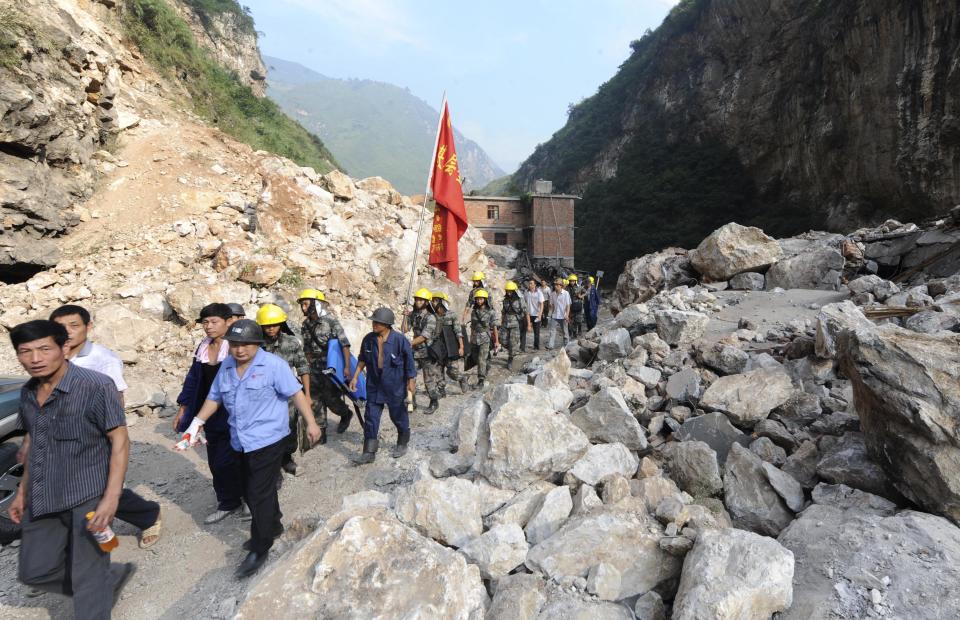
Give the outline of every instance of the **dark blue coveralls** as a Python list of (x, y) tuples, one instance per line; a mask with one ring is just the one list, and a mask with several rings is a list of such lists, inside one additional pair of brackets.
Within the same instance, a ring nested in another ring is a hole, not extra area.
[(367, 398), (365, 410), (364, 431), (364, 440), (377, 440), (383, 407), (387, 405), (391, 419), (399, 433), (409, 432), (409, 420), (405, 401), (407, 382), (417, 376), (417, 372), (410, 343), (403, 335), (392, 329), (383, 347), (383, 367), (379, 368), (377, 336), (375, 332), (368, 333), (362, 341), (358, 360), (365, 364), (367, 381)]

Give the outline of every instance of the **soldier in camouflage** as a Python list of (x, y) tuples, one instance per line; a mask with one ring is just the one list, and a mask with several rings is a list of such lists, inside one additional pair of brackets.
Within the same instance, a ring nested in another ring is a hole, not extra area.
[(482, 290), (486, 291), (485, 284), (484, 285), (485, 275), (483, 271), (475, 271), (471, 278), (472, 289), (468, 295), (461, 320), (463, 323), (467, 323), (470, 318), (470, 314), (474, 305), (474, 296), (478, 291)]
[(578, 276), (572, 273), (568, 278), (568, 291), (571, 299), (570, 320), (570, 334), (571, 338), (577, 337), (584, 332), (586, 323), (584, 310), (585, 294), (578, 281)]
[[(262, 328), (265, 340), (261, 348), (280, 357), (286, 361), (304, 386), (304, 393), (310, 395), (310, 368), (305, 355), (303, 347), (286, 322), (288, 316), (280, 307), (273, 304), (266, 304), (259, 309), (256, 315), (256, 321)], [(298, 424), (300, 417), (291, 403), (289, 407), (289, 428), (288, 445), (282, 460), (282, 469), (293, 476), (297, 474), (297, 466), (292, 456), (299, 446), (300, 434)]]
[(414, 336), (411, 342), (415, 363), (423, 371), (424, 385), (430, 401), (429, 406), (422, 412), (428, 415), (433, 414), (438, 407), (440, 398), (439, 385), (442, 378), (442, 370), (437, 360), (432, 357), (429, 348), (438, 333), (438, 322), (431, 305), (432, 296), (429, 290), (421, 288), (414, 295), (414, 307), (410, 320)]
[(315, 418), (321, 430), (320, 444), (326, 443), (326, 412), (328, 408), (341, 418), (336, 430), (338, 434), (345, 432), (349, 426), (353, 413), (343, 400), (342, 391), (327, 372), (327, 351), (329, 340), (338, 339), (343, 355), (343, 377), (346, 385), (352, 377), (352, 370), (350, 360), (350, 343), (338, 319), (330, 313), (325, 297), (322, 292), (314, 289), (306, 289), (300, 293), (298, 300), (305, 317), (301, 330), (301, 335), (306, 356), (311, 369), (310, 392)]
[(507, 281), (505, 288), (505, 295), (502, 306), (501, 327), (500, 331), (503, 335), (504, 345), (508, 352), (508, 365), (512, 364), (516, 351), (522, 348), (527, 318), (526, 312), (523, 301), (518, 294), (518, 285), (513, 281)]
[(499, 338), (495, 313), (489, 306), (489, 293), (483, 289), (473, 292), (474, 304), (471, 314), (471, 345), (476, 345), (478, 349), (477, 359), (478, 379), (477, 388), (483, 388), (489, 367), (491, 345), (491, 333), (494, 347), (499, 347)]
[[(455, 314), (450, 311), (450, 300), (446, 293), (433, 293), (432, 303), (438, 322), (438, 330), (446, 326), (450, 328), (457, 337), (459, 345), (457, 355), (462, 359), (464, 354), (464, 345), (463, 332), (460, 322)], [(458, 360), (448, 357), (440, 362), (441, 366), (441, 373), (439, 387), (441, 397), (446, 396), (444, 373), (451, 379), (458, 382), (463, 393), (468, 391), (468, 383), (458, 364)]]

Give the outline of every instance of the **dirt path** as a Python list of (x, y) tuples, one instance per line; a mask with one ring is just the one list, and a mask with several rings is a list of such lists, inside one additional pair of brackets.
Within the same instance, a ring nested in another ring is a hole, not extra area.
[[(121, 545), (113, 561), (137, 563), (138, 570), (113, 612), (116, 619), (142, 620), (149, 618), (229, 618), (235, 605), (253, 580), (237, 581), (231, 574), (244, 555), (240, 548), (249, 535), (249, 524), (234, 516), (212, 526), (203, 526), (203, 518), (216, 507), (203, 449), (181, 454), (171, 449), (174, 442), (169, 419), (144, 417), (130, 429), (133, 445), (127, 484), (146, 497), (162, 502), (164, 534), (160, 542), (150, 550), (139, 550), (133, 528), (117, 522)], [(270, 555), (274, 561), (318, 523), (338, 510), (343, 496), (367, 489), (386, 490), (411, 478), (419, 463), (430, 458), (431, 452), (447, 449), (450, 423), (465, 399), (455, 384), (447, 386), (452, 395), (441, 401), (441, 409), (433, 416), (413, 414), (411, 449), (404, 458), (395, 460), (388, 455), (397, 435), (386, 414), (381, 429), (382, 448), (373, 466), (356, 467), (351, 462), (361, 449), (362, 434), (356, 420), (343, 436), (331, 432), (329, 443), (297, 458), (302, 470), (297, 478), (286, 476), (280, 497), (286, 531)], [(0, 551), (0, 618), (35, 619), (72, 617), (72, 604), (67, 598), (49, 594), (28, 599), (25, 588), (16, 581), (17, 548), (7, 547)], [(490, 379), (497, 382), (507, 376), (504, 357), (495, 362)], [(418, 402), (426, 405), (426, 395), (419, 393)]]

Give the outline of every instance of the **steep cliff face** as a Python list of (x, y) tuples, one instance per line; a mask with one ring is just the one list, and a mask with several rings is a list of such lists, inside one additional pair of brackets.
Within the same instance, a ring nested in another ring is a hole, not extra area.
[(77, 206), (90, 196), (98, 178), (98, 169), (113, 166), (110, 152), (120, 132), (146, 119), (166, 118), (184, 107), (238, 139), (260, 149), (267, 149), (325, 173), (336, 166), (322, 142), (283, 114), (273, 102), (263, 97), (265, 70), (258, 51), (252, 19), (232, 0), (22, 0), (0, 0), (0, 282), (19, 282), (58, 262), (55, 239), (79, 221)]
[[(251, 88), (257, 96), (265, 96), (267, 69), (261, 57), (253, 21), (249, 14), (234, 2), (202, 2), (198, 0), (174, 0), (172, 4), (187, 22), (197, 42), (211, 53), (216, 61), (222, 66), (236, 73), (240, 80)], [(211, 5), (222, 9), (216, 12), (206, 6)]]
[[(572, 109), (568, 124), (534, 152), (513, 177), (517, 186), (526, 187), (537, 177), (551, 178), (560, 189), (585, 193), (584, 207), (590, 211), (589, 194), (601, 184), (620, 199), (622, 214), (642, 213), (645, 196), (623, 191), (624, 180), (645, 172), (637, 168), (637, 151), (689, 149), (693, 160), (705, 144), (711, 156), (726, 147), (745, 177), (730, 179), (742, 199), (741, 219), (761, 220), (785, 233), (812, 226), (844, 227), (890, 216), (919, 217), (940, 213), (960, 201), (960, 20), (955, 3), (941, 0), (888, 0), (837, 2), (798, 0), (684, 0), (657, 31), (632, 44), (633, 52), (616, 75), (593, 96)], [(706, 230), (689, 231), (693, 240)]]

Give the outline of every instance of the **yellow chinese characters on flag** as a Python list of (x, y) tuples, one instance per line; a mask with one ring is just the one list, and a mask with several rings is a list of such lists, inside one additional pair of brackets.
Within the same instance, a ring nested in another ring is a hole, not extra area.
[(437, 156), (432, 172), (430, 186), (436, 205), (432, 227), (429, 257), (428, 264), (444, 271), (450, 280), (459, 283), (459, 270), (458, 241), (467, 230), (467, 220), (452, 126), (448, 105), (444, 101), (436, 151)]

